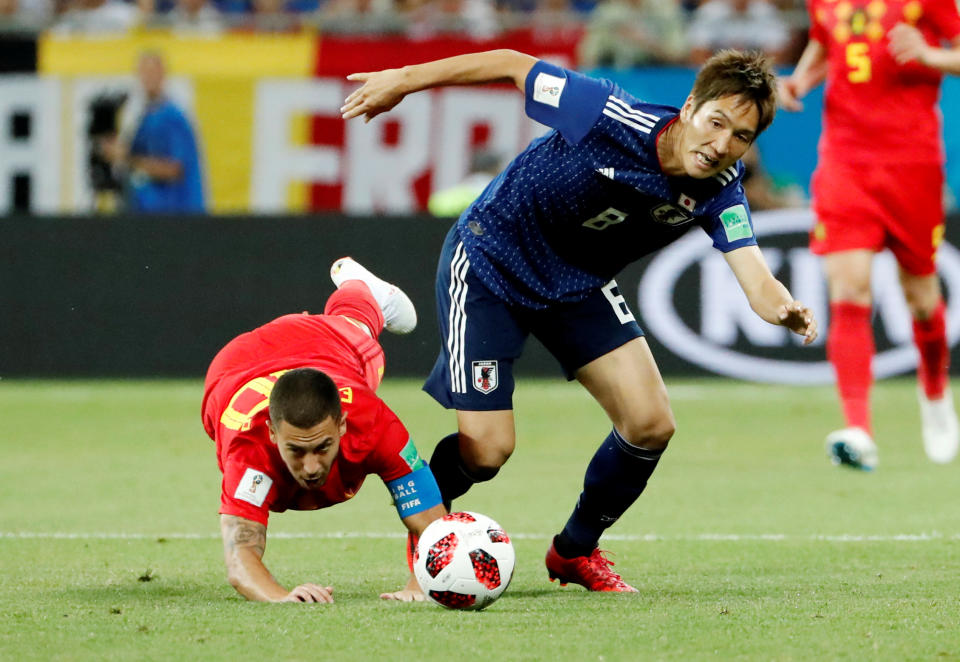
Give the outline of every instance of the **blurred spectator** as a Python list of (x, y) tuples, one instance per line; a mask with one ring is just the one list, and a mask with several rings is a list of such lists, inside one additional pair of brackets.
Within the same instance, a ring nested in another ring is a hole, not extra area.
[(225, 27), (223, 19), (219, 11), (206, 0), (178, 0), (174, 8), (165, 18), (175, 33), (185, 35), (209, 35), (214, 36), (223, 32)]
[(36, 31), (46, 26), (52, 16), (53, 7), (51, 0), (0, 0), (0, 32), (11, 31)]
[(495, 7), (498, 13), (501, 25), (509, 28), (513, 28), (518, 24), (524, 22), (527, 16), (532, 13), (536, 6), (536, 0), (495, 0)]
[(284, 9), (286, 12), (296, 14), (305, 14), (318, 12), (324, 3), (320, 0), (285, 0)]
[(491, 0), (408, 0), (402, 4), (407, 22), (407, 34), (413, 39), (425, 39), (444, 34), (462, 34), (474, 39), (492, 38), (500, 31), (496, 12)]
[(438, 217), (458, 217), (479, 195), (499, 172), (502, 166), (502, 160), (500, 156), (488, 150), (479, 150), (472, 156), (470, 171), (464, 179), (455, 186), (434, 192), (428, 200), (428, 209), (431, 214)]
[(226, 19), (226, 24), (231, 27), (279, 32), (295, 30), (302, 27), (304, 15), (319, 11), (322, 4), (321, 0), (209, 0), (214, 8), (220, 12), (222, 17)]
[(763, 51), (776, 62), (782, 61), (785, 49), (789, 46), (790, 35), (786, 23), (776, 7), (765, 0), (707, 0), (695, 10), (687, 35), (691, 48), (691, 59), (696, 64), (701, 64), (715, 52), (724, 48), (755, 49)]
[(137, 6), (118, 0), (71, 0), (66, 11), (55, 24), (53, 31), (61, 33), (102, 34), (127, 32), (139, 22), (139, 10)]
[(113, 166), (126, 174), (127, 190), (127, 207), (129, 211), (149, 213), (202, 213), (205, 208), (203, 186), (197, 142), (192, 128), (184, 113), (167, 98), (164, 91), (165, 69), (163, 59), (158, 53), (148, 52), (139, 57), (137, 74), (146, 99), (146, 106), (129, 146), (123, 139), (116, 137), (102, 139), (100, 145), (101, 153)]
[(300, 26), (299, 16), (287, 10), (285, 0), (252, 0), (253, 15), (249, 26), (260, 32), (288, 32), (297, 30)]
[(787, 187), (782, 189), (777, 187), (761, 162), (759, 150), (755, 143), (744, 155), (741, 160), (745, 168), (742, 185), (751, 209), (756, 211), (805, 206), (805, 200), (800, 188), (796, 185)]
[(579, 45), (579, 58), (581, 67), (604, 67), (627, 68), (654, 62), (671, 63), (686, 61), (688, 52), (684, 30), (684, 14), (676, 0), (605, 0), (595, 8), (587, 23), (585, 35)]
[(535, 38), (548, 42), (555, 37), (566, 38), (583, 33), (584, 17), (575, 11), (570, 0), (537, 0), (535, 8), (530, 16), (530, 21), (533, 32)]
[(405, 31), (406, 23), (394, 7), (392, 0), (328, 0), (319, 13), (318, 22), (320, 29), (326, 32), (384, 34), (401, 33)]
[(243, 16), (248, 14), (253, 10), (249, 0), (212, 0), (214, 7), (223, 15), (228, 18), (231, 26), (237, 23), (237, 17)]

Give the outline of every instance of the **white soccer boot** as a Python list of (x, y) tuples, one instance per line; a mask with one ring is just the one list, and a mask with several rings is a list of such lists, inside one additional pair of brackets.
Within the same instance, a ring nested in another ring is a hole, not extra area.
[(842, 465), (866, 471), (872, 471), (878, 465), (878, 454), (876, 445), (868, 433), (862, 429), (855, 426), (834, 431), (827, 436), (825, 445), (827, 453), (834, 465)]
[(956, 456), (960, 445), (960, 428), (955, 410), (951, 390), (947, 388), (940, 399), (932, 400), (928, 399), (922, 387), (918, 391), (922, 423), (922, 434), (925, 452), (931, 461), (942, 464), (951, 462)]
[(342, 283), (349, 280), (360, 280), (366, 284), (380, 307), (384, 316), (386, 330), (399, 334), (408, 334), (416, 328), (417, 318), (415, 307), (407, 295), (398, 287), (381, 279), (350, 257), (344, 257), (334, 262), (330, 271), (331, 278), (335, 285), (339, 288)]

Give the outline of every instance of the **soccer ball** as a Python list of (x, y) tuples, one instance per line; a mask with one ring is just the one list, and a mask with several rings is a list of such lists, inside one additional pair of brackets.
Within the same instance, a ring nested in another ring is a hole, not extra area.
[(432, 601), (451, 609), (480, 610), (492, 603), (502, 594), (511, 581), (515, 562), (515, 553), (508, 536), (497, 522), (484, 515), (472, 512), (458, 512), (449, 514), (433, 522), (425, 529), (420, 537), (414, 563), (414, 573), (423, 591)]

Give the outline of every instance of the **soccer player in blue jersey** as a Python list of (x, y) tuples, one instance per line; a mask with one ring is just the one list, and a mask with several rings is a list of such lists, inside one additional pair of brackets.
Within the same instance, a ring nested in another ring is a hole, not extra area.
[(581, 584), (589, 590), (634, 592), (596, 546), (601, 536), (641, 494), (676, 428), (664, 383), (642, 333), (613, 278), (623, 266), (672, 242), (697, 225), (704, 230), (723, 253), (756, 314), (771, 323), (782, 325), (812, 341), (817, 333), (812, 314), (772, 275), (757, 245), (741, 181), (744, 169), (738, 160), (773, 119), (776, 101), (774, 76), (762, 55), (723, 51), (706, 62), (682, 108), (642, 102), (607, 80), (597, 80), (514, 51), (500, 50), (460, 56), (402, 68), (348, 76), (363, 84), (344, 101), (343, 118), (364, 116), (367, 121), (397, 105), (406, 94), (437, 86), (512, 81), (526, 96), (526, 114), (554, 130), (535, 140), (497, 176), (450, 230), (440, 258), (436, 287), (442, 340), (441, 353), (424, 389), (443, 405), (457, 411), (458, 431), (439, 442), (430, 463), (446, 503), (464, 494), (473, 483), (491, 479), (515, 449), (512, 366), (531, 332), (558, 359), (568, 379), (578, 379), (604, 409), (614, 425), (587, 467), (583, 490), (569, 520), (546, 554), (549, 578)]

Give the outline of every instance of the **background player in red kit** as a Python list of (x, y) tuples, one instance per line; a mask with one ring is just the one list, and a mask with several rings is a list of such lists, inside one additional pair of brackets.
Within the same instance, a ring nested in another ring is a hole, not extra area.
[[(398, 513), (411, 534), (418, 536), (429, 523), (445, 514), (435, 480), (397, 416), (374, 394), (383, 374), (384, 356), (377, 339), (383, 328), (400, 333), (412, 332), (417, 321), (412, 303), (400, 289), (381, 280), (348, 257), (335, 262), (330, 273), (338, 289), (328, 300), (323, 315), (286, 315), (232, 340), (213, 360), (206, 378), (201, 420), (208, 435), (216, 441), (219, 466), (223, 474), (220, 513), (226, 565), (231, 585), (248, 600), (332, 603), (332, 587), (308, 582), (289, 590), (277, 583), (262, 562), (269, 511), (321, 509), (351, 499), (369, 474), (377, 474), (392, 492)], [(382, 594), (381, 598), (408, 601), (424, 599), (412, 573), (404, 589)]]
[(811, 251), (823, 256), (832, 310), (826, 352), (834, 368), (847, 427), (827, 436), (827, 450), (835, 463), (868, 470), (877, 466), (877, 450), (872, 438), (869, 396), (872, 382), (871, 360), (875, 350), (871, 321), (871, 264), (874, 253), (889, 247), (899, 263), (901, 285), (913, 319), (914, 340), (919, 352), (918, 377), (924, 447), (930, 460), (940, 463), (952, 461), (958, 450), (958, 425), (948, 381), (948, 350), (945, 325), (945, 307), (935, 267), (936, 250), (944, 235), (943, 186), (943, 150), (937, 104), (942, 73), (960, 74), (960, 19), (954, 0), (808, 0), (811, 20), (810, 40), (793, 74), (780, 82), (780, 101), (788, 110), (800, 110), (799, 99), (826, 78), (827, 83), (819, 162), (811, 183), (817, 222), (811, 234)]

